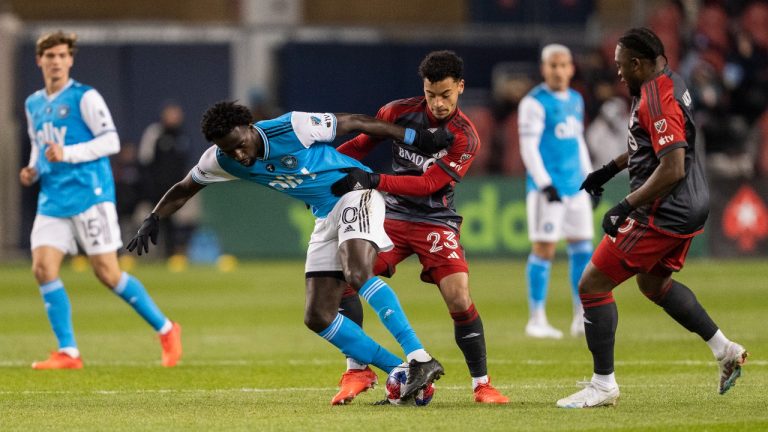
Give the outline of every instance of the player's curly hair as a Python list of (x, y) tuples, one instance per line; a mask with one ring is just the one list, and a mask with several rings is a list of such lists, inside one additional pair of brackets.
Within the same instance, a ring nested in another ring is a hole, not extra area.
[(624, 35), (620, 37), (618, 42), (623, 48), (631, 50), (635, 53), (637, 58), (643, 58), (655, 62), (656, 58), (660, 56), (667, 60), (665, 53), (664, 45), (656, 34), (650, 29), (643, 27), (629, 29)]
[(59, 30), (54, 32), (46, 33), (40, 36), (36, 42), (36, 55), (41, 56), (46, 50), (59, 45), (66, 44), (68, 47), (70, 55), (74, 56), (78, 50), (76, 45), (78, 37), (75, 33), (65, 33), (61, 30)]
[(455, 52), (446, 50), (430, 52), (422, 61), (418, 69), (419, 74), (422, 79), (426, 78), (431, 82), (438, 82), (450, 77), (457, 81), (463, 79), (463, 60)]
[(220, 101), (207, 109), (202, 118), (201, 123), (201, 130), (207, 141), (212, 142), (229, 134), (235, 127), (251, 124), (253, 120), (251, 111), (246, 107), (235, 102), (237, 101)]

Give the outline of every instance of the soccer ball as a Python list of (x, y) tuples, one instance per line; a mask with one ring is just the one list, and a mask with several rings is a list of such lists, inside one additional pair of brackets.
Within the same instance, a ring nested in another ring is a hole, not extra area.
[[(409, 363), (402, 363), (393, 369), (388, 376), (385, 387), (386, 399), (392, 404), (398, 405), (407, 404), (401, 400), (401, 388), (405, 386), (409, 372)], [(429, 404), (433, 397), (435, 390), (434, 384), (430, 383), (427, 387), (418, 391), (410, 403), (415, 403), (416, 406), (425, 406)]]

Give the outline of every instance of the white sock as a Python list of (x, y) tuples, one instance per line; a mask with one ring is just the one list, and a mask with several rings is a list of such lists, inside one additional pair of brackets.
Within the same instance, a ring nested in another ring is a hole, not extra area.
[(407, 354), (406, 361), (409, 362), (412, 360), (416, 360), (418, 362), (428, 362), (433, 358), (423, 349), (418, 349)]
[(529, 321), (535, 324), (546, 324), (548, 321), (546, 315), (545, 308), (542, 306), (531, 307), (530, 313), (530, 317)]
[(161, 328), (158, 332), (160, 335), (164, 335), (171, 331), (171, 330), (173, 326), (172, 322), (168, 319), (166, 318), (165, 322)]
[(722, 358), (725, 352), (730, 341), (729, 339), (725, 337), (721, 330), (718, 330), (713, 337), (706, 341), (716, 359)]
[(614, 388), (618, 386), (615, 377), (615, 373), (611, 373), (608, 375), (593, 374), (591, 382), (596, 384), (600, 387), (604, 389), (610, 389)]
[(574, 321), (583, 319), (584, 311), (583, 307), (582, 307), (581, 303), (576, 304), (578, 305), (574, 305), (573, 310), (573, 319)]
[(483, 375), (485, 376), (477, 377), (472, 377), (472, 386), (473, 390), (477, 388), (478, 385), (483, 384), (487, 384), (489, 383), (489, 379), (488, 375)]
[(73, 358), (78, 358), (80, 357), (80, 353), (78, 348), (74, 347), (63, 347), (65, 348), (61, 348), (57, 351), (64, 353)]
[(367, 366), (367, 364), (357, 362), (355, 359), (347, 357), (346, 362), (347, 360), (347, 370), (364, 370)]

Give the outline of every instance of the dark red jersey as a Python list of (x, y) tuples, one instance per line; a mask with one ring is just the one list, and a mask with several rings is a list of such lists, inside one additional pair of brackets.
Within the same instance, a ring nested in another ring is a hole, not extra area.
[(659, 165), (661, 157), (671, 150), (685, 147), (685, 176), (669, 194), (635, 210), (630, 216), (638, 221), (671, 236), (688, 237), (698, 234), (702, 230), (709, 211), (709, 192), (704, 167), (704, 155), (696, 149), (696, 134), (691, 111), (691, 98), (686, 85), (680, 76), (666, 67), (663, 71), (642, 86), (641, 97), (633, 100), (629, 126), (630, 132), (628, 142), (630, 186), (632, 192), (644, 184)]
[[(429, 128), (443, 127), (453, 134), (454, 138), (453, 144), (447, 149), (435, 154), (425, 154), (415, 147), (395, 140), (390, 140), (393, 156), (392, 167), (394, 175), (382, 175), (378, 190), (386, 192), (387, 218), (426, 223), (437, 223), (458, 230), (463, 218), (456, 213), (454, 202), (454, 185), (461, 180), (474, 160), (474, 156), (480, 147), (480, 140), (473, 124), (458, 108), (450, 117), (442, 121), (436, 120), (428, 108), (424, 96), (393, 101), (381, 108), (377, 114), (379, 119), (417, 130)], [(360, 160), (384, 140), (362, 134), (338, 147), (338, 151)]]

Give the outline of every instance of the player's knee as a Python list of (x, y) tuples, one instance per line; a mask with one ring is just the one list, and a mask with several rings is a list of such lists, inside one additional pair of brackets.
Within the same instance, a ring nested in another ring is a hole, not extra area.
[(457, 293), (457, 294), (445, 299), (447, 307), (451, 313), (462, 312), (468, 310), (473, 303), (471, 297), (466, 293)]
[(41, 285), (45, 283), (50, 282), (58, 278), (58, 269), (53, 266), (47, 264), (43, 262), (33, 262), (32, 271), (37, 282)]
[(321, 311), (311, 309), (305, 310), (304, 320), (304, 324), (311, 330), (316, 333), (318, 333), (326, 329), (330, 325), (333, 320), (335, 316), (331, 316), (332, 314)]
[(93, 270), (94, 274), (101, 283), (106, 286), (112, 289), (117, 286), (120, 280), (121, 276), (121, 272), (110, 267), (105, 265), (94, 265)]
[(373, 275), (369, 269), (358, 268), (348, 268), (344, 269), (344, 278), (350, 286), (357, 292)]

